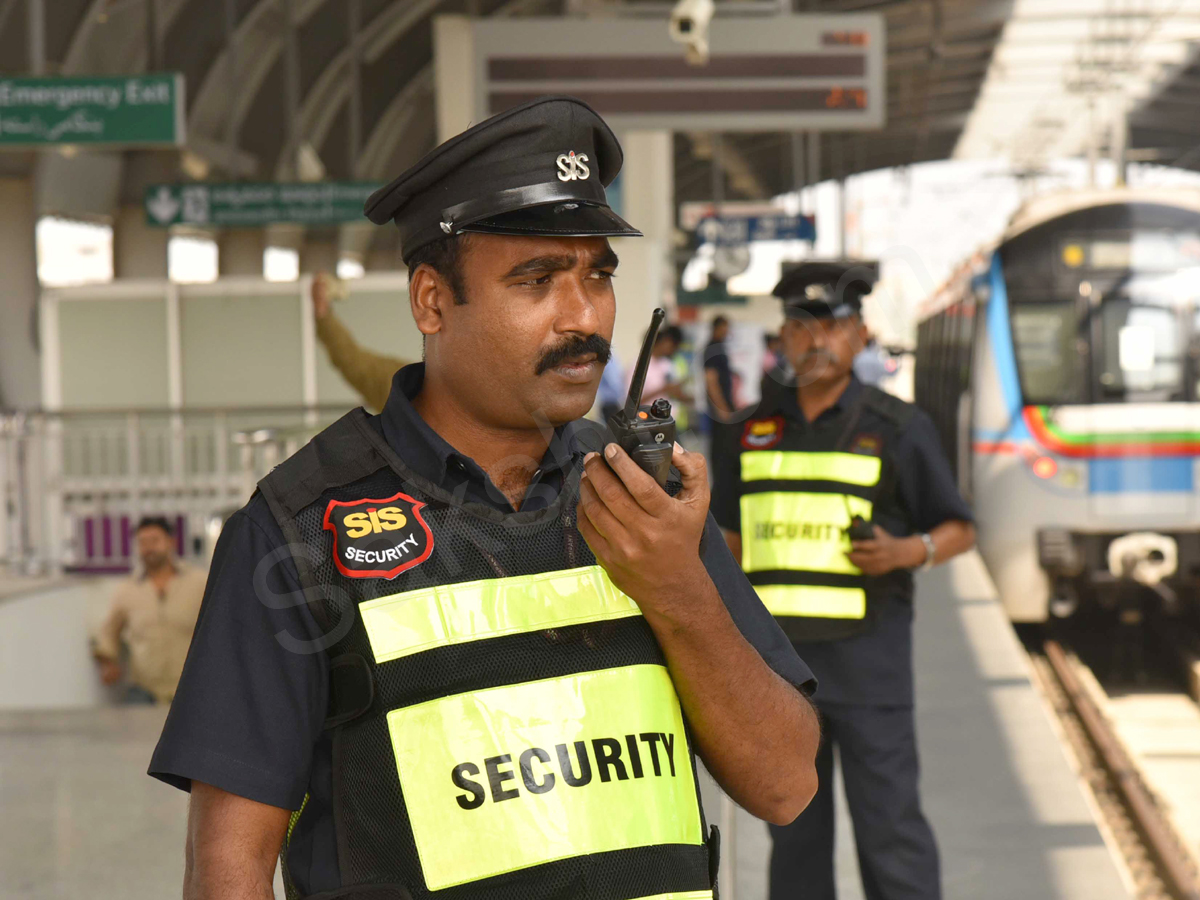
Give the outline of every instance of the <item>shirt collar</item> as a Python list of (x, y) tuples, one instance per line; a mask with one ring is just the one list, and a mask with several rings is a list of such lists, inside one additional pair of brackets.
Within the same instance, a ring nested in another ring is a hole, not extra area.
[[(186, 564), (178, 559), (172, 559), (170, 565), (172, 572), (172, 578), (179, 577), (183, 572)], [(139, 564), (136, 571), (136, 580), (140, 582), (149, 580), (149, 574), (144, 567)]]
[[(864, 388), (863, 383), (852, 373), (849, 382), (844, 390), (829, 408), (822, 412), (818, 419), (835, 414), (849, 407), (857, 398)], [(799, 421), (806, 421), (805, 416), (800, 408), (795, 386), (781, 385), (778, 394), (778, 411), (795, 418)]]
[[(474, 460), (458, 451), (428, 425), (410, 402), (419, 394), (424, 379), (425, 363), (416, 363), (400, 368), (393, 377), (392, 387), (380, 418), (384, 436), (390, 446), (411, 469), (436, 484), (443, 485), (449, 471), (465, 472), (482, 480), (487, 476)], [(580, 451), (573, 422), (556, 429), (541, 463), (542, 474), (567, 469)]]

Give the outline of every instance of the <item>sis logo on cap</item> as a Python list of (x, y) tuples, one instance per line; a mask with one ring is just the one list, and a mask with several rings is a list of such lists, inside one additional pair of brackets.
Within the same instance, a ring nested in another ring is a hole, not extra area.
[(354, 501), (329, 501), (323, 520), (323, 528), (333, 532), (333, 560), (338, 570), (347, 577), (391, 579), (428, 559), (432, 552), (434, 544), (432, 532), (419, 511), (426, 505), (402, 492), (385, 499), (365, 499)]
[(588, 166), (589, 158), (586, 154), (576, 154), (574, 150), (568, 153), (559, 155), (556, 160), (559, 171), (557, 176), (559, 180), (564, 182), (589, 179), (591, 172)]

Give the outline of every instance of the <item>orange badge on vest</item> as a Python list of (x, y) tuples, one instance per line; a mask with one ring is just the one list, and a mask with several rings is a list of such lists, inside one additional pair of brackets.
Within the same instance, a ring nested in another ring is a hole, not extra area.
[(324, 514), (323, 527), (333, 532), (333, 556), (336, 567), (345, 577), (393, 579), (402, 572), (423, 562), (431, 555), (434, 544), (432, 533), (419, 511), (426, 505), (402, 492), (385, 499), (365, 499), (354, 501), (330, 501)]
[(742, 447), (752, 450), (761, 450), (773, 448), (782, 439), (784, 422), (782, 416), (776, 416), (766, 419), (752, 419), (746, 423), (741, 441)]
[(850, 448), (849, 452), (853, 454), (876, 456), (880, 456), (882, 443), (878, 436), (871, 434), (859, 434), (855, 439)]

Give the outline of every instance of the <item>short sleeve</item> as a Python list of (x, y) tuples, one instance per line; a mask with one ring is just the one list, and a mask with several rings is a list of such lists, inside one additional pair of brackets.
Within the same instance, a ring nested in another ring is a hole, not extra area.
[(817, 685), (816, 679), (772, 616), (765, 607), (728, 549), (714, 518), (710, 515), (706, 524), (705, 537), (704, 564), (736, 626), (773, 671), (810, 697)]
[(924, 411), (918, 410), (903, 434), (894, 455), (899, 499), (912, 525), (916, 530), (926, 532), (949, 520), (973, 521), (970, 509), (959, 493), (952, 470), (932, 421)]
[(739, 425), (714, 422), (712, 430), (712, 489), (710, 503), (710, 510), (720, 528), (735, 532), (740, 531), (740, 502), (741, 494), (740, 449), (738, 445)]
[(314, 745), (321, 733), (327, 702), (327, 665), (319, 627), (304, 603), (295, 563), (280, 551), (287, 544), (260, 496), (228, 521), (217, 544), (197, 624), (182, 676), (149, 768), (149, 775), (188, 791), (193, 779), (259, 802), (286, 809), (299, 809), (307, 789)]

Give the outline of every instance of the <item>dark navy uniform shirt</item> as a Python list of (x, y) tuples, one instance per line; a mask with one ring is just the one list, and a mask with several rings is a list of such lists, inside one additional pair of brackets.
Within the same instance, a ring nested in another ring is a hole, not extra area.
[[(904, 572), (867, 581), (867, 590), (877, 618), (871, 630), (846, 640), (797, 644), (797, 648), (821, 684), (814, 698), (819, 705), (838, 704), (905, 706), (913, 703), (911, 576)], [(970, 509), (960, 495), (933, 423), (923, 411), (917, 409), (893, 446), (885, 448), (894, 462), (895, 484), (892, 494), (875, 499), (873, 521), (898, 538), (928, 531), (947, 520), (972, 520)], [(806, 421), (794, 390), (769, 390), (751, 417), (783, 415), (786, 429), (813, 430), (841, 424), (838, 420), (866, 388), (854, 377), (840, 398), (811, 423)], [(715, 457), (712, 513), (722, 528), (739, 533), (741, 484), (739, 448), (725, 448)], [(866, 405), (857, 427), (871, 433), (879, 413)]]
[[(183, 674), (150, 768), (150, 775), (186, 790), (193, 779), (265, 804), (295, 810), (308, 798), (306, 812), (293, 831), (288, 848), (290, 869), (304, 895), (339, 887), (331, 803), (331, 742), (323, 727), (328, 699), (328, 668), (325, 653), (296, 653), (283, 646), (320, 639), (322, 632), (303, 601), (299, 579), (290, 557), (270, 556), (287, 543), (263, 500), (258, 494), (227, 522), (216, 547), (203, 603)], [(385, 410), (371, 420), (410, 469), (465, 499), (512, 512), (511, 504), (476, 463), (456, 451), (424, 422), (409, 402), (420, 390), (425, 369), (419, 363), (397, 372)], [(711, 515), (706, 528), (704, 563), (736, 625), (768, 664), (787, 681), (810, 693), (815, 686), (813, 676), (759, 600), (727, 548)], [(520, 508), (533, 511), (554, 502), (569, 466), (578, 465), (584, 452), (572, 436), (574, 425), (557, 431)], [(263, 579), (261, 595), (254, 587), (256, 577)]]

